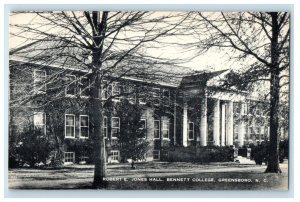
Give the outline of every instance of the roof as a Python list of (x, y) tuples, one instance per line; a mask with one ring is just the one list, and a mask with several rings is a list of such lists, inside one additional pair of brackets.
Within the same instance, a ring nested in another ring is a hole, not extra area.
[[(177, 66), (169, 63), (158, 63), (145, 59), (131, 57), (119, 63), (116, 67), (112, 68), (116, 62), (116, 59), (106, 60), (103, 64), (103, 70), (108, 72), (107, 76), (117, 77), (121, 77), (125, 79), (157, 84), (170, 87), (177, 87), (184, 84), (201, 83), (205, 84), (214, 83), (221, 78), (220, 76), (228, 70), (214, 71), (195, 71), (187, 67)], [(70, 44), (66, 44), (60, 41), (56, 41), (44, 39), (42, 40), (32, 42), (20, 47), (10, 50), (10, 60), (15, 61), (32, 64), (47, 66), (55, 68), (60, 68), (68, 70), (87, 72), (91, 70), (91, 64), (87, 57), (90, 55), (90, 50)], [(107, 57), (112, 54), (114, 53), (107, 53)]]
[(217, 80), (215, 79), (220, 77), (219, 76), (225, 72), (229, 71), (227, 70), (222, 70), (218, 71), (198, 71), (191, 75), (184, 77), (183, 78), (181, 82), (182, 87), (184, 85), (205, 85), (203, 84), (207, 85), (207, 83), (213, 80)]
[[(45, 39), (40, 41), (35, 41), (18, 48), (10, 50), (10, 60), (15, 61), (32, 64), (47, 66), (56, 68), (60, 68), (68, 70), (88, 72), (92, 68), (91, 62), (87, 59), (91, 51), (83, 48), (68, 44), (65, 44), (59, 41), (53, 41)], [(131, 55), (125, 60), (119, 62), (117, 66), (114, 66), (119, 58), (107, 59), (104, 62), (102, 68), (104, 72), (107, 72), (106, 76), (119, 77), (141, 81), (156, 83), (162, 85), (177, 87), (180, 83), (183, 77), (193, 74), (195, 71), (187, 67), (178, 66), (168, 63), (164, 63), (141, 58)], [(111, 57), (112, 53), (106, 53), (105, 57)]]

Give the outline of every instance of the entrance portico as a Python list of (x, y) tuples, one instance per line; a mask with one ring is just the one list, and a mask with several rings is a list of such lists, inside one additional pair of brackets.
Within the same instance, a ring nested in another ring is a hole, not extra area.
[[(239, 146), (243, 146), (246, 133), (246, 124), (243, 118), (245, 113), (246, 93), (221, 89), (213, 86), (219, 81), (214, 80), (226, 71), (220, 71), (213, 73), (203, 73), (196, 75), (184, 77), (181, 84), (183, 107), (182, 116), (182, 144), (185, 148), (190, 145), (211, 146), (230, 146), (234, 145)], [(190, 123), (194, 124), (195, 134), (195, 138), (191, 140), (189, 125)], [(238, 119), (236, 112), (236, 103), (239, 103), (241, 109)]]

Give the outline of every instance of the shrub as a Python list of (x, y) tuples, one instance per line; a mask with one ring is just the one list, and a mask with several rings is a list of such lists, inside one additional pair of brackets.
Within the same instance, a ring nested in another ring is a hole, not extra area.
[(279, 159), (280, 163), (282, 163), (284, 158), (287, 158), (288, 160), (289, 152), (289, 140), (282, 140), (284, 141), (280, 141), (279, 148), (280, 153), (279, 154)]
[(174, 162), (180, 161), (191, 162), (199, 162), (203, 163), (214, 162), (226, 162), (233, 161), (234, 159), (234, 149), (230, 147), (206, 146), (208, 147), (173, 147), (173, 151), (169, 151), (169, 157), (163, 160)]
[[(269, 142), (262, 142), (262, 143), (256, 146), (252, 146), (251, 153), (251, 159), (254, 159), (257, 165), (262, 165), (263, 162), (267, 162), (268, 160), (269, 153), (268, 152)], [(288, 158), (289, 145), (288, 140), (284, 140), (279, 143), (279, 162), (282, 163), (284, 158)]]
[(19, 135), (18, 141), (15, 145), (15, 147), (10, 149), (14, 150), (14, 155), (12, 152), (10, 155), (10, 160), (10, 164), (13, 164), (13, 159), (11, 159), (12, 158), (21, 165), (28, 164), (29, 164), (31, 168), (40, 163), (46, 164), (46, 162), (52, 149), (53, 149), (47, 138), (40, 129), (36, 128), (35, 128), (31, 125), (27, 127), (26, 127), (23, 132)]
[(262, 165), (263, 162), (267, 162), (268, 158), (268, 146), (269, 146), (268, 142), (263, 142), (257, 145), (258, 146), (253, 146), (251, 150), (251, 155), (256, 163), (258, 165)]

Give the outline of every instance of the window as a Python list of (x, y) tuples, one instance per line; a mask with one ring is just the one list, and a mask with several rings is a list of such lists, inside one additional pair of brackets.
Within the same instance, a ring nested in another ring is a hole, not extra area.
[(40, 129), (45, 136), (46, 133), (46, 114), (43, 112), (35, 112), (34, 115), (34, 126), (39, 129)]
[(80, 79), (80, 95), (84, 97), (86, 97), (90, 96), (90, 80), (88, 78), (84, 77)]
[(154, 139), (160, 139), (160, 121), (158, 120), (154, 120)]
[(112, 139), (116, 139), (120, 131), (120, 118), (118, 117), (112, 117), (111, 135)]
[(115, 82), (114, 84), (113, 82), (112, 91), (112, 96), (114, 96), (113, 100), (116, 101), (120, 101), (120, 97), (118, 97), (121, 93), (121, 86), (119, 82)]
[(76, 76), (72, 75), (66, 75), (66, 87), (65, 91), (66, 95), (70, 95), (72, 96), (76, 95)]
[(238, 136), (239, 132), (238, 129), (238, 125), (235, 124), (233, 127), (234, 133), (234, 140), (238, 140)]
[(150, 95), (146, 94), (148, 93), (150, 89), (149, 90), (147, 86), (138, 86), (137, 89), (138, 96), (138, 100), (139, 104), (143, 105), (147, 103), (148, 97)]
[(153, 160), (160, 160), (160, 151), (158, 150), (153, 150)]
[(64, 162), (67, 163), (74, 163), (75, 161), (75, 153), (73, 152), (64, 152)]
[(250, 115), (254, 115), (255, 113), (255, 103), (251, 102), (250, 101), (248, 108), (248, 112)]
[(167, 119), (163, 120), (162, 121), (162, 137), (165, 139), (169, 139), (169, 120)]
[(233, 110), (234, 114), (239, 115), (241, 112), (241, 103), (237, 102), (233, 102)]
[(71, 114), (66, 114), (65, 117), (65, 138), (75, 138), (75, 115)]
[(108, 126), (107, 117), (104, 117), (103, 120), (103, 130), (104, 138), (107, 138), (108, 130)]
[(255, 134), (255, 140), (258, 142), (262, 141), (262, 139), (263, 135), (262, 135), (258, 133), (259, 134)]
[(158, 88), (154, 88), (152, 89), (153, 91), (153, 95), (152, 93), (153, 97), (153, 104), (155, 105), (159, 105), (160, 103), (160, 89)]
[(82, 162), (86, 163), (89, 158), (88, 156), (84, 154), (85, 155), (83, 155), (79, 157), (79, 161)]
[(139, 93), (139, 104), (143, 105), (146, 104), (147, 101), (146, 96), (144, 93)]
[(164, 105), (169, 106), (170, 104), (170, 91), (168, 89), (164, 89), (163, 92), (163, 101)]
[(88, 138), (89, 136), (89, 116), (87, 115), (80, 115), (80, 138)]
[(117, 150), (112, 150), (111, 153), (111, 161), (119, 161), (119, 151)]
[(127, 92), (128, 94), (127, 98), (128, 97), (129, 102), (135, 104), (136, 102), (136, 94), (134, 86), (128, 86)]
[(194, 123), (193, 122), (189, 122), (188, 129), (188, 139), (190, 140), (194, 140)]
[(256, 140), (254, 139), (258, 140), (260, 136), (259, 133), (260, 127), (252, 126), (251, 125), (248, 129), (249, 133), (251, 139)]
[(45, 93), (46, 91), (46, 71), (38, 70), (34, 70), (34, 76), (33, 74), (34, 83), (33, 88), (34, 86), (34, 93), (39, 94)]
[(102, 93), (100, 93), (101, 97), (101, 99), (106, 100), (109, 98), (109, 89), (108, 91), (109, 87), (108, 89), (108, 84), (106, 80), (103, 80), (101, 86)]
[(140, 121), (141, 127), (139, 129), (144, 131), (144, 137), (142, 138), (146, 138), (146, 131), (147, 127), (146, 123), (146, 119), (141, 119)]
[(242, 115), (247, 115), (248, 113), (248, 107), (247, 103), (243, 103), (242, 105), (243, 109), (243, 113), (245, 113)]

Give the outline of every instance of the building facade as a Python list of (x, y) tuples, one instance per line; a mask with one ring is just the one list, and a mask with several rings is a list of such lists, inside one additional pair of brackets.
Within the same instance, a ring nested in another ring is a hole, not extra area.
[[(163, 159), (173, 151), (179, 153), (185, 149), (196, 150), (200, 147), (220, 147), (225, 146), (241, 147), (266, 141), (269, 137), (267, 102), (260, 102), (249, 97), (248, 93), (235, 90), (225, 90), (216, 86), (229, 71), (215, 71), (213, 72), (200, 72), (182, 76), (177, 84), (164, 82), (153, 82), (132, 78), (103, 78), (101, 91), (98, 96), (104, 100), (102, 125), (106, 148), (107, 163), (120, 162), (121, 155), (116, 143), (117, 135), (121, 129), (120, 120), (111, 106), (125, 98), (131, 103), (142, 105), (144, 109), (141, 120), (146, 131), (145, 139), (149, 142), (150, 148), (145, 157), (147, 161)], [(74, 69), (65, 69), (61, 72), (62, 68), (28, 64), (28, 68), (24, 71), (24, 63), (16, 60), (10, 60), (10, 138), (19, 135), (28, 124), (33, 124), (36, 128), (40, 128), (46, 136), (60, 140), (60, 148), (63, 152), (64, 163), (87, 162), (92, 161), (92, 149), (85, 145), (92, 142), (94, 135), (90, 118), (93, 110), (89, 104), (89, 92), (93, 85), (86, 72)]]

